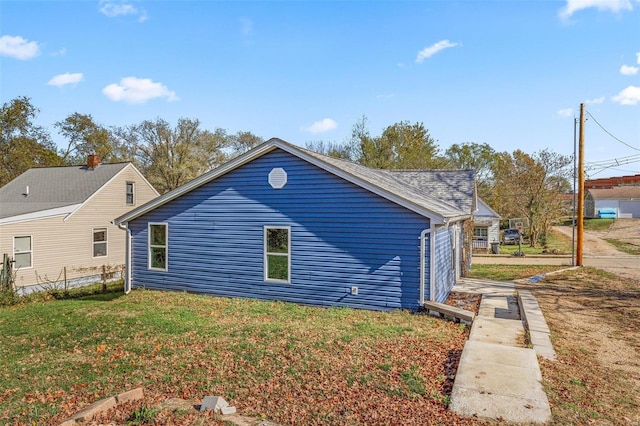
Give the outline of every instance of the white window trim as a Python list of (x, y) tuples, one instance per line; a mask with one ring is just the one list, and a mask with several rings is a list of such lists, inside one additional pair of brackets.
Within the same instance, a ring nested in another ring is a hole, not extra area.
[[(93, 228), (92, 231), (92, 244), (91, 248), (92, 252), (92, 258), (96, 259), (100, 259), (108, 257), (108, 228), (104, 227), (99, 227), (101, 228)], [(106, 247), (106, 252), (104, 256), (95, 256), (95, 244), (103, 244), (101, 243), (105, 243)], [(100, 230), (104, 230), (105, 234), (105, 241), (101, 242), (97, 242), (94, 240), (95, 236), (95, 232)]]
[[(291, 283), (291, 227), (289, 226), (265, 225), (263, 229), (263, 258), (264, 282)], [(269, 229), (286, 229), (288, 232), (287, 237), (288, 235), (288, 251), (286, 255), (283, 253), (267, 253), (267, 233)], [(268, 255), (287, 256), (288, 261), (288, 265), (287, 280), (283, 280), (268, 278)]]
[[(169, 258), (168, 253), (168, 229), (169, 225), (168, 222), (148, 222), (148, 248), (147, 252), (148, 262), (148, 270), (161, 271), (168, 271), (168, 262)], [(154, 248), (165, 247), (165, 268), (157, 268), (151, 266), (151, 247), (152, 249), (151, 241), (151, 225), (161, 225), (165, 226), (165, 245), (163, 246), (155, 245)]]
[[(472, 234), (473, 239), (484, 238), (488, 238), (489, 234), (489, 227), (487, 226), (476, 226), (478, 227), (474, 227), (473, 232), (473, 236)], [(475, 233), (476, 229), (480, 230), (482, 229), (486, 230), (487, 235), (483, 236), (479, 236), (475, 235)]]
[[(15, 245), (15, 239), (18, 238), (29, 237), (30, 239), (30, 249), (29, 253), (31, 254), (31, 266), (27, 267), (22, 267), (15, 269), (17, 270), (21, 270), (32, 269), (34, 266), (34, 242), (33, 235), (14, 235), (13, 238), (13, 259), (15, 262), (15, 256), (16, 252)], [(27, 253), (25, 252), (19, 252), (22, 253)]]
[[(127, 181), (125, 185), (125, 201), (126, 205), (135, 206), (136, 202), (136, 193), (135, 182), (131, 181)], [(128, 195), (127, 188), (130, 183), (132, 187), (132, 203), (128, 203)]]

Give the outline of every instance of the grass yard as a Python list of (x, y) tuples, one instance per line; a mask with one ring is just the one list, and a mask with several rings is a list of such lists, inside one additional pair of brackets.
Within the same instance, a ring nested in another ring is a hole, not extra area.
[(631, 255), (640, 255), (640, 246), (624, 241), (617, 239), (605, 238), (605, 242), (606, 241), (618, 249), (618, 250)]
[[(543, 384), (551, 405), (554, 425), (594, 424), (603, 425), (629, 425), (640, 424), (640, 310), (640, 282), (620, 277), (594, 268), (582, 268), (577, 270), (548, 275), (544, 280), (535, 284), (519, 284), (517, 288), (524, 288), (533, 292), (539, 303), (552, 333), (551, 338), (558, 357), (555, 362), (539, 358), (543, 379)], [(510, 280), (518, 279), (544, 272), (544, 267), (493, 265), (477, 265), (472, 268), (472, 274), (477, 277)]]
[(610, 229), (615, 220), (611, 218), (601, 219), (595, 218), (597, 219), (584, 219), (584, 230), (591, 231), (606, 231)]
[[(121, 293), (94, 294), (71, 300), (41, 300), (0, 308), (0, 424), (54, 424), (97, 400), (140, 386), (145, 388), (145, 400), (127, 413), (115, 412), (109, 421), (120, 424), (142, 418), (154, 424), (191, 424), (204, 416), (192, 410), (162, 410), (154, 407), (169, 398), (182, 398), (198, 404), (205, 395), (223, 395), (241, 414), (269, 419), (282, 424), (445, 424), (478, 424), (477, 420), (460, 418), (446, 410), (459, 357), (469, 331), (462, 325), (404, 311), (380, 312), (335, 308), (315, 308), (286, 303), (220, 298), (179, 293), (136, 290), (126, 296)], [(219, 422), (209, 414), (207, 425)]]
[[(536, 247), (530, 247), (528, 243), (523, 243), (521, 246), (521, 251), (528, 255), (549, 254), (562, 255), (571, 254), (571, 238), (557, 232), (550, 231), (546, 237), (544, 243), (540, 242)], [(500, 246), (500, 252), (503, 254), (512, 254), (520, 250), (518, 244), (510, 244)]]

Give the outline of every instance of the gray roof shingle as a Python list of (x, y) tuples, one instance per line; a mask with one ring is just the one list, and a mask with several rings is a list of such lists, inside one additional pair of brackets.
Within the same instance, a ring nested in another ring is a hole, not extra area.
[(473, 170), (469, 169), (451, 170), (453, 169), (435, 169), (433, 170), (388, 170), (389, 173), (404, 182), (424, 192), (428, 193), (436, 198), (454, 206), (465, 213), (471, 213), (474, 206), (473, 203), (475, 174)]
[[(93, 169), (82, 166), (35, 168), (28, 170), (4, 186), (0, 190), (0, 218), (5, 218), (25, 214), (82, 203), (122, 170), (131, 163), (102, 164)], [(29, 195), (25, 195), (27, 185), (29, 189)]]
[(346, 172), (380, 188), (421, 206), (445, 217), (453, 217), (471, 214), (474, 181), (473, 170), (418, 170), (410, 171), (374, 169), (348, 161), (322, 155), (302, 148), (296, 148), (322, 161), (330, 164)]

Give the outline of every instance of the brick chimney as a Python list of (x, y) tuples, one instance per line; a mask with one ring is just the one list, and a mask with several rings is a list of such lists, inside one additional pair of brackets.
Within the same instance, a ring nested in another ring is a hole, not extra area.
[(94, 154), (89, 154), (91, 155), (88, 155), (87, 163), (87, 167), (91, 169), (93, 169), (97, 167), (100, 163), (100, 158), (98, 155)]

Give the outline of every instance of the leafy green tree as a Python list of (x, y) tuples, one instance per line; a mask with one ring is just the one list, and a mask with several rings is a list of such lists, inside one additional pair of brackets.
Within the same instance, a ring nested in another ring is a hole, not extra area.
[(524, 217), (528, 218), (530, 227), (528, 232), (531, 246), (535, 247), (541, 237), (546, 236), (553, 222), (563, 213), (563, 201), (561, 196), (569, 186), (567, 179), (571, 171), (567, 166), (571, 163), (571, 157), (561, 155), (546, 149), (530, 155), (520, 150), (516, 150), (511, 154), (506, 152), (500, 153), (493, 167), (493, 173), (495, 180), (493, 191), (494, 208), (505, 218)]
[(238, 131), (236, 134), (226, 136), (227, 141), (226, 144), (229, 147), (230, 151), (229, 157), (234, 157), (243, 153), (251, 149), (264, 142), (263, 138), (252, 133), (248, 131)]
[(420, 169), (439, 168), (445, 166), (445, 161), (439, 154), (439, 147), (422, 123), (412, 124), (406, 120), (391, 125), (384, 129), (380, 136), (372, 137), (366, 127), (366, 117), (363, 117), (354, 127), (352, 134), (352, 152), (358, 157), (357, 161), (365, 166), (382, 169)]
[(306, 142), (306, 149), (315, 152), (331, 157), (336, 158), (347, 160), (351, 160), (350, 146), (333, 142), (315, 141), (311, 142)]
[(119, 139), (128, 146), (128, 151), (150, 183), (161, 193), (170, 191), (186, 183), (223, 163), (226, 159), (225, 151), (228, 141), (226, 133), (223, 129), (217, 129), (213, 132), (201, 129), (199, 120), (184, 118), (180, 118), (176, 126), (172, 128), (170, 124), (159, 118), (154, 121), (147, 120), (138, 125), (131, 126), (117, 131)]
[(59, 133), (67, 139), (68, 143), (67, 147), (60, 152), (62, 159), (69, 164), (85, 164), (88, 154), (96, 154), (100, 157), (102, 162), (118, 162), (128, 159), (118, 140), (108, 129), (94, 122), (91, 115), (77, 113), (73, 113), (64, 120), (55, 123), (54, 126), (58, 129)]
[(475, 172), (478, 194), (482, 199), (492, 204), (491, 195), (492, 189), (494, 182), (492, 169), (498, 157), (498, 153), (489, 145), (485, 143), (481, 144), (470, 142), (460, 144), (454, 144), (445, 151), (445, 158), (447, 162), (447, 167), (462, 169), (473, 169)]
[(56, 147), (47, 131), (33, 122), (39, 111), (36, 107), (31, 104), (31, 100), (27, 97), (18, 97), (2, 105), (0, 112), (0, 186), (3, 186), (27, 170), (33, 167), (54, 166), (63, 163), (56, 152)]

